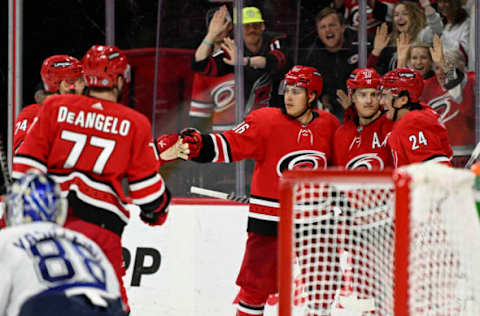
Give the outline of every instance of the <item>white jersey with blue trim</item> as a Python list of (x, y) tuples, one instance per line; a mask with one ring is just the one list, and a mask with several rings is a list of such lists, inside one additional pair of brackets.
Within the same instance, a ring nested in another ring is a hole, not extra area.
[(24, 302), (34, 295), (56, 291), (63, 292), (67, 295), (85, 295), (95, 305), (107, 304), (104, 299), (116, 299), (120, 297), (119, 285), (113, 269), (107, 258), (98, 246), (91, 240), (81, 234), (47, 222), (37, 222), (7, 228), (0, 231), (0, 270), (2, 274), (0, 285), (0, 315), (17, 316)]

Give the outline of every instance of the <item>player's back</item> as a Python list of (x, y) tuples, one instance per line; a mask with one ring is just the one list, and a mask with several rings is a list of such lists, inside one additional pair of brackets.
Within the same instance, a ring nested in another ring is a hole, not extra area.
[(114, 300), (120, 297), (119, 285), (112, 267), (103, 253), (95, 243), (81, 234), (61, 227), (55, 224), (45, 222), (41, 223), (37, 222), (8, 228), (0, 231), (0, 268), (2, 272), (2, 285), (0, 289), (0, 312), (6, 311), (7, 316), (17, 315), (24, 302), (34, 295), (58, 292), (75, 295), (84, 295), (94, 298)]
[(422, 109), (414, 110), (409, 112), (399, 121), (395, 123), (388, 141), (394, 156), (395, 166), (398, 167), (408, 164), (429, 161), (433, 161), (445, 163), (449, 165), (453, 152), (448, 141), (447, 131), (444, 125), (440, 123), (438, 114), (431, 107), (422, 104)]
[(150, 123), (145, 116), (127, 107), (113, 102), (85, 96), (73, 95), (51, 96), (44, 104), (39, 114), (39, 119), (27, 136), (24, 143), (18, 150), (14, 162), (14, 171), (21, 173), (33, 167), (49, 173), (60, 184), (62, 191), (69, 191), (69, 203), (76, 212), (90, 212), (81, 218), (91, 219), (92, 213), (99, 214), (96, 210), (86, 210), (91, 206), (105, 210), (115, 223), (115, 232), (121, 233), (123, 227), (128, 221), (129, 213), (126, 207), (126, 199), (121, 182), (126, 177), (130, 184), (130, 194), (134, 202), (147, 203), (141, 199), (153, 201), (161, 195), (161, 188), (164, 187), (163, 181), (157, 172), (159, 165), (151, 134)]

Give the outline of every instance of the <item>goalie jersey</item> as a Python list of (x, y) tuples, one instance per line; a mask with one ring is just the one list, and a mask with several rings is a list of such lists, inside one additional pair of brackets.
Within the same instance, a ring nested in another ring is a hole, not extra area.
[(93, 298), (115, 300), (120, 298), (119, 284), (111, 264), (97, 245), (92, 241), (81, 234), (61, 227), (53, 223), (38, 222), (6, 228), (0, 231), (0, 269), (2, 273), (2, 284), (0, 288), (0, 315), (17, 316), (24, 302), (32, 296), (52, 292), (64, 292), (68, 295), (83, 295)]
[(387, 144), (387, 140), (393, 126), (394, 122), (388, 119), (383, 114), (366, 126), (357, 125), (358, 118), (350, 120), (345, 120), (345, 123), (337, 129), (335, 136), (334, 149), (335, 165), (349, 169), (381, 170), (393, 167), (393, 163), (391, 151)]
[(235, 129), (218, 134), (202, 135), (203, 146), (198, 157), (192, 160), (203, 162), (227, 163), (250, 158), (256, 160), (251, 183), (251, 192), (248, 225), (247, 231), (267, 235), (276, 235), (279, 218), (279, 193), (278, 188), (279, 178), (284, 170), (301, 169), (323, 169), (333, 163), (333, 144), (335, 131), (339, 125), (338, 120), (331, 114), (325, 111), (315, 110), (313, 119), (309, 124), (304, 125), (286, 115), (278, 108), (262, 108), (251, 112)]
[(430, 106), (422, 105), (422, 109), (413, 110), (404, 115), (394, 126), (390, 136), (388, 139), (388, 143), (392, 151), (395, 167), (399, 167), (409, 164), (430, 161), (444, 163), (451, 166), (450, 160), (453, 154), (453, 152), (448, 141), (447, 130), (441, 122), (438, 114)]
[(121, 236), (124, 226), (128, 223), (129, 213), (126, 205), (128, 201), (121, 182), (125, 177), (129, 183), (128, 190), (133, 203), (139, 205), (142, 210), (166, 209), (169, 201), (169, 193), (162, 178), (158, 173), (159, 165), (158, 154), (154, 145), (149, 122), (145, 116), (121, 104), (80, 95), (62, 95), (49, 97), (40, 110), (37, 122), (33, 125), (23, 143), (18, 149), (13, 160), (13, 177), (17, 178), (33, 167), (43, 172), (48, 172), (61, 187), (63, 193), (68, 195), (68, 201), (76, 216), (84, 220), (101, 226)]

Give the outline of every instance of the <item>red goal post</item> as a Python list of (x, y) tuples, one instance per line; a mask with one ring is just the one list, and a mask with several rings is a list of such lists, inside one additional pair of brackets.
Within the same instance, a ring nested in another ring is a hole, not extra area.
[(474, 201), (474, 175), (466, 170), (450, 168), (435, 164), (414, 165), (394, 171), (327, 170), (321, 171), (289, 171), (283, 175), (280, 184), (279, 267), (279, 316), (306, 315), (310, 316), (331, 315), (480, 315), (480, 227)]

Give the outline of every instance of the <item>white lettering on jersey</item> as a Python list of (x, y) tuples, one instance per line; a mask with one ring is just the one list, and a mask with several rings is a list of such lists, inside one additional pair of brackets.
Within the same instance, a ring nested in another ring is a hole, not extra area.
[(245, 132), (250, 126), (248, 123), (242, 122), (242, 123), (238, 125), (238, 126), (234, 128), (234, 132), (238, 134), (241, 134)]
[(290, 170), (307, 169), (311, 170), (320, 169), (325, 169), (327, 166), (327, 161), (326, 154), (323, 152), (312, 150), (301, 150), (288, 153), (281, 157), (278, 162), (276, 168), (277, 173), (280, 177), (285, 170)]
[(414, 134), (410, 135), (408, 139), (412, 143), (411, 146), (412, 151), (420, 148), (420, 145), (427, 146), (428, 146), (428, 143), (422, 131), (419, 131), (418, 136), (418, 137)]
[(93, 128), (97, 130), (105, 133), (118, 134), (124, 136), (128, 135), (131, 124), (130, 121), (125, 119), (119, 122), (119, 118), (114, 116), (106, 116), (100, 113), (79, 111), (78, 113), (70, 112), (66, 106), (60, 106), (57, 117), (57, 122), (65, 122), (71, 124), (75, 126), (79, 126), (83, 128)]
[(375, 149), (376, 147), (381, 148), (382, 146), (382, 144), (381, 144), (378, 136), (376, 132), (374, 132), (372, 140), (372, 149)]
[(384, 163), (381, 157), (376, 153), (366, 153), (357, 156), (353, 158), (346, 164), (346, 168), (349, 169), (356, 169), (379, 170), (383, 170), (384, 168)]
[(22, 122), (17, 122), (16, 127), (14, 134), (17, 134), (18, 130), (21, 130), (26, 131), (27, 127), (27, 121), (29, 121), (25, 119), (25, 120), (20, 121)]
[(355, 143), (356, 145), (357, 143), (357, 147), (361, 145), (361, 136), (355, 136), (353, 140), (349, 147), (349, 150), (351, 150)]

